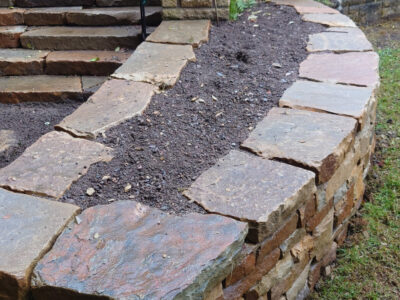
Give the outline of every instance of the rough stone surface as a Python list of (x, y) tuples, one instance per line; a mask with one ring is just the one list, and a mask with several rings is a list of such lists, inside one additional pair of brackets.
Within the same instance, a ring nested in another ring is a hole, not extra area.
[(203, 7), (212, 7), (213, 3), (213, 1), (211, 0), (181, 0), (181, 6), (184, 7), (194, 8)]
[(52, 1), (46, 0), (15, 0), (15, 5), (21, 7), (45, 7), (72, 6), (91, 6), (96, 2), (93, 0), (50, 0)]
[(183, 20), (181, 21), (163, 21), (156, 29), (146, 40), (147, 42), (164, 43), (190, 45), (194, 47), (199, 47), (203, 43), (208, 42), (211, 23), (209, 20)]
[(30, 285), (29, 281), (32, 270), (37, 262), (50, 248), (69, 220), (79, 211), (78, 207), (68, 204), (55, 202), (26, 195), (13, 193), (0, 188), (0, 289), (0, 299), (25, 299), (26, 292)]
[(65, 295), (66, 289), (75, 297), (94, 294), (115, 299), (202, 299), (203, 294), (209, 292), (228, 274), (230, 265), (240, 251), (247, 231), (247, 225), (222, 216), (191, 214), (181, 217), (167, 214), (132, 201), (123, 201), (105, 206), (97, 206), (87, 209), (79, 216), (81, 220), (80, 224), (70, 224), (57, 240), (51, 251), (39, 262), (34, 271), (32, 282), (34, 299), (66, 299)]
[(0, 130), (0, 155), (4, 154), (10, 151), (18, 145), (18, 141), (16, 137), (15, 132), (11, 130)]
[(118, 47), (134, 49), (140, 43), (139, 38), (141, 30), (139, 26), (123, 26), (101, 27), (67, 27), (55, 26), (53, 27), (40, 27), (32, 29), (21, 35), (21, 43), (24, 48), (59, 50), (113, 50)]
[(332, 208), (330, 211), (317, 227), (313, 230), (313, 235), (315, 239), (314, 244), (315, 246), (312, 255), (315, 256), (317, 261), (321, 260), (330, 249), (331, 249), (333, 241), (333, 229), (334, 211)]
[(16, 8), (11, 9), (7, 8), (0, 8), (0, 26), (6, 26), (19, 25), (24, 24), (24, 9)]
[(98, 51), (93, 50), (91, 51), (61, 51), (51, 52), (46, 59), (46, 73), (52, 75), (81, 75), (104, 76), (109, 76), (128, 59), (132, 52)]
[(232, 151), (226, 156), (219, 160), (217, 164), (202, 174), (184, 194), (189, 199), (196, 202), (210, 212), (226, 215), (249, 222), (251, 227), (248, 239), (252, 241), (261, 241), (273, 233), (281, 224), (315, 192), (314, 173), (285, 164), (268, 160), (239, 151)]
[(147, 82), (163, 86), (173, 86), (179, 77), (182, 70), (189, 61), (195, 61), (195, 55), (191, 46), (187, 45), (172, 45), (143, 42), (136, 50), (133, 54), (113, 75), (113, 77), (122, 79)]
[(31, 26), (62, 25), (66, 24), (66, 16), (67, 12), (78, 11), (82, 10), (82, 7), (43, 7), (39, 8), (34, 8), (30, 9), (25, 12), (24, 17), (25, 24)]
[(372, 45), (366, 38), (364, 34), (352, 34), (344, 32), (324, 32), (320, 33), (313, 34), (309, 36), (309, 41), (307, 47), (307, 51), (312, 52), (331, 51), (340, 53), (342, 52), (361, 51), (372, 51), (373, 49)]
[(80, 99), (82, 91), (81, 84), (81, 79), (78, 77), (56, 76), (51, 76), (39, 75), (37, 76), (22, 76), (0, 77), (0, 102), (7, 103), (32, 102), (49, 101), (59, 101), (63, 99)]
[(86, 173), (91, 164), (101, 161), (109, 161), (113, 158), (110, 153), (111, 149), (100, 144), (82, 139), (76, 139), (65, 133), (53, 131), (43, 136), (31, 146), (16, 160), (6, 167), (0, 170), (0, 187), (4, 187), (14, 191), (23, 192), (36, 195), (40, 195), (58, 199), (60, 198), (73, 182)]
[(72, 114), (66, 117), (56, 128), (66, 131), (75, 136), (90, 138), (94, 138), (100, 133), (122, 122), (139, 114), (147, 107), (155, 90), (155, 86), (145, 83), (113, 79), (107, 82), (87, 101), (83, 104)]
[(36, 75), (43, 74), (44, 70), (44, 61), (49, 52), (45, 51), (41, 51), (22, 49), (0, 49), (0, 76), (11, 76), (32, 75)]
[(280, 107), (286, 107), (309, 110), (319, 112), (326, 112), (356, 118), (361, 125), (364, 125), (367, 112), (368, 104), (373, 94), (373, 89), (371, 88), (357, 87), (307, 81), (302, 81), (298, 80), (290, 88), (286, 90), (279, 102)]
[[(216, 12), (215, 8), (163, 8), (163, 20), (174, 19), (209, 19), (216, 20)], [(229, 7), (224, 8), (218, 8), (218, 16), (220, 20), (229, 20)]]
[(348, 17), (342, 14), (331, 14), (321, 13), (319, 14), (305, 14), (301, 17), (304, 21), (318, 23), (333, 27), (356, 27), (355, 23)]
[(85, 97), (88, 97), (97, 91), (108, 78), (104, 76), (82, 76), (82, 90)]
[(293, 6), (299, 14), (312, 14), (316, 13), (321, 14), (319, 13), (326, 14), (339, 14), (339, 11), (336, 10), (320, 3), (313, 0), (273, 0), (274, 3), (281, 5), (286, 5)]
[(233, 285), (244, 277), (250, 274), (255, 270), (256, 266), (256, 261), (257, 247), (254, 245), (245, 243), (242, 248), (240, 255), (240, 260), (239, 258), (240, 263), (230, 272), (228, 276), (225, 280), (225, 285), (228, 286)]
[(297, 297), (306, 285), (308, 276), (310, 269), (310, 265), (312, 264), (308, 264), (304, 269), (299, 276), (295, 281), (291, 287), (286, 293), (286, 299), (289, 300), (295, 300), (299, 299)]
[(376, 88), (379, 84), (379, 76), (378, 72), (379, 62), (379, 56), (374, 52), (364, 52), (360, 53), (351, 53), (335, 54), (331, 53), (321, 54), (312, 54), (304, 61), (300, 65), (299, 77), (305, 78), (318, 81), (363, 86), (369, 86)]
[(0, 27), (0, 48), (18, 48), (20, 45), (20, 38), (21, 34), (25, 32), (27, 27), (25, 26), (2, 26), (4, 27)]
[(308, 111), (297, 110), (278, 108), (274, 108), (268, 114), (257, 126), (256, 128), (244, 142), (242, 146), (266, 158), (274, 158), (296, 163), (313, 170), (317, 173), (319, 182), (325, 182), (331, 177), (342, 161), (353, 140), (357, 124), (356, 120), (351, 118)]
[[(138, 6), (140, 5), (140, 1), (138, 0), (96, 0), (95, 2), (97, 6), (101, 7), (122, 6)], [(146, 0), (146, 5), (151, 6), (161, 6), (161, 1), (159, 0), (148, 0), (147, 2)]]

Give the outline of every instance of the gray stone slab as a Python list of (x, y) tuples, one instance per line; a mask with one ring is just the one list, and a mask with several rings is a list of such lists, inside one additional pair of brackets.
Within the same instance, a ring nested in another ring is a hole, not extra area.
[(51, 201), (23, 194), (19, 194), (0, 189), (0, 288), (0, 297), (3, 299), (25, 299), (26, 294), (30, 285), (30, 277), (34, 267), (39, 259), (50, 249), (57, 237), (74, 215), (79, 212), (79, 207), (73, 205)]
[(114, 79), (107, 82), (91, 97), (74, 112), (63, 120), (55, 127), (68, 132), (75, 136), (89, 138), (93, 139), (100, 133), (104, 132), (108, 129), (119, 124), (124, 121), (142, 113), (150, 102), (151, 98), (155, 91), (156, 87), (146, 83), (121, 80)]
[(240, 252), (247, 232), (247, 224), (217, 215), (188, 214), (182, 217), (168, 214), (132, 201), (121, 201), (108, 205), (91, 207), (83, 212), (79, 217), (81, 221), (79, 225), (74, 223), (62, 233), (51, 250), (36, 266), (32, 279), (33, 294), (35, 299), (51, 299), (68, 292), (72, 300), (90, 295), (112, 299), (200, 299), (227, 276)]
[(273, 158), (282, 160), (299, 165), (316, 172), (319, 183), (327, 182), (333, 174), (335, 170), (339, 167), (353, 141), (357, 125), (357, 121), (352, 118), (323, 113), (299, 110), (279, 108), (273, 108), (268, 114), (257, 126), (248, 139), (243, 142), (242, 146), (266, 158)]
[(366, 38), (364, 34), (355, 34), (343, 32), (324, 32), (320, 33), (309, 35), (309, 41), (307, 45), (307, 50), (310, 52), (317, 52), (326, 51), (341, 52), (364, 51), (372, 51), (373, 49), (372, 45)]
[(95, 2), (95, 0), (14, 0), (16, 6), (23, 7), (54, 7), (73, 6), (92, 6)]
[(309, 22), (319, 23), (325, 25), (333, 27), (356, 27), (356, 24), (348, 17), (342, 14), (333, 14), (319, 13), (321, 14), (315, 13), (317, 14), (304, 14), (302, 17), (303, 20)]
[(219, 160), (217, 164), (202, 174), (183, 195), (196, 202), (210, 212), (228, 216), (250, 223), (250, 232), (248, 238), (253, 242), (260, 242), (270, 235), (306, 201), (312, 197), (315, 191), (315, 176), (312, 172), (286, 164), (265, 159), (241, 151), (231, 151), (228, 155)]
[(44, 135), (31, 146), (27, 148), (23, 154), (13, 162), (4, 168), (0, 170), (0, 187), (6, 188), (14, 191), (49, 197), (57, 199), (61, 197), (71, 184), (87, 172), (91, 164), (102, 161), (110, 161), (112, 158), (111, 154), (111, 149), (106, 147), (101, 144), (81, 139), (77, 139), (72, 137), (66, 133), (53, 131)]
[(191, 46), (189, 45), (172, 45), (143, 42), (136, 50), (133, 54), (112, 76), (115, 78), (152, 83), (166, 87), (173, 86), (179, 78), (181, 72), (188, 62), (189, 61), (195, 61), (195, 55)]
[(32, 75), (36, 75), (43, 74), (44, 70), (44, 61), (49, 52), (45, 51), (41, 51), (24, 49), (0, 49), (0, 76), (11, 76)]
[(296, 10), (298, 13), (303, 14), (318, 13), (331, 14), (340, 14), (338, 13), (340, 12), (321, 3), (313, 0), (274, 0), (271, 2), (273, 2), (280, 5), (284, 5), (293, 6)]
[(349, 116), (357, 119), (361, 126), (364, 124), (364, 120), (368, 111), (368, 105), (373, 95), (373, 89), (366, 87), (356, 87), (326, 83), (322, 83), (298, 80), (290, 88), (285, 91), (279, 102), (280, 107), (286, 107), (309, 110), (319, 112), (327, 112), (345, 116)]

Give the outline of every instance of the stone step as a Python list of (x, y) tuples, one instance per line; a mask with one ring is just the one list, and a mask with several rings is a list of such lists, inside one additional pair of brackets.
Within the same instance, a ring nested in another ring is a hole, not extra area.
[[(13, 0), (15, 1), (7, 0), (0, 0), (0, 6), (10, 6), (13, 4), (18, 7), (50, 7), (73, 6), (81, 6), (90, 7), (94, 6), (105, 7), (109, 7), (132, 6), (140, 6), (140, 0)], [(148, 0), (147, 3), (148, 6), (161, 6), (161, 0)]]
[(71, 27), (58, 26), (54, 27), (45, 27), (31, 28), (19, 37), (23, 48), (46, 50), (113, 50), (119, 47), (124, 48), (135, 49), (140, 43), (141, 26), (130, 26), (98, 27)]
[(49, 52), (47, 51), (34, 50), (24, 49), (0, 49), (0, 76), (10, 76), (33, 75), (39, 75), (44, 73), (45, 59)]
[(0, 48), (16, 48), (20, 47), (20, 38), (21, 34), (25, 32), (27, 28), (26, 26), (1, 26), (0, 29)]

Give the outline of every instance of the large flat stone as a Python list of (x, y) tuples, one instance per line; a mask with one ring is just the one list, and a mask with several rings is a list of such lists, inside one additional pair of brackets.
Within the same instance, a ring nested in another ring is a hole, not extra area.
[(52, 7), (73, 6), (92, 6), (95, 2), (95, 0), (50, 0), (52, 1), (46, 0), (14, 0), (16, 6), (23, 7)]
[(195, 55), (191, 46), (189, 45), (172, 45), (143, 42), (136, 50), (131, 57), (127, 60), (125, 64), (118, 69), (112, 76), (115, 78), (146, 82), (164, 86), (173, 86), (179, 77), (182, 70), (189, 61), (195, 61)]
[(84, 75), (103, 76), (107, 76), (111, 74), (128, 59), (132, 52), (99, 51), (93, 50), (85, 51), (79, 50), (81, 51), (56, 51), (49, 54), (46, 59), (46, 73), (56, 75)]
[(152, 85), (145, 83), (113, 79), (107, 82), (92, 96), (72, 114), (68, 116), (57, 125), (56, 128), (66, 131), (75, 136), (94, 139), (100, 133), (104, 132), (108, 129), (119, 124), (124, 121), (141, 113), (147, 107), (156, 88)]
[(20, 38), (21, 34), (25, 32), (27, 27), (25, 26), (19, 25), (21, 26), (4, 26), (0, 27), (0, 48), (18, 48), (20, 45)]
[(303, 20), (309, 22), (319, 23), (325, 25), (333, 27), (356, 27), (355, 23), (348, 17), (342, 14), (331, 14), (321, 13), (318, 13), (314, 14), (304, 14), (302, 17)]
[(309, 110), (319, 112), (327, 112), (345, 116), (349, 116), (357, 119), (360, 124), (363, 125), (368, 111), (368, 105), (373, 95), (373, 89), (368, 87), (357, 87), (325, 83), (298, 80), (290, 88), (285, 91), (279, 102), (280, 107), (286, 107)]
[(81, 98), (82, 90), (80, 77), (72, 76), (52, 76), (38, 75), (36, 76), (22, 76), (0, 77), (0, 102), (7, 103), (32, 102), (38, 102), (59, 101), (63, 99), (77, 99)]
[(14, 191), (49, 197), (59, 199), (71, 184), (87, 172), (91, 164), (101, 161), (110, 161), (112, 158), (111, 154), (111, 149), (106, 147), (101, 144), (81, 139), (76, 139), (65, 133), (53, 131), (44, 135), (30, 147), (25, 150), (23, 154), (8, 166), (0, 170), (0, 187), (4, 187)]
[(73, 223), (60, 235), (52, 249), (36, 266), (32, 279), (33, 294), (35, 299), (53, 299), (68, 292), (71, 298), (92, 299), (95, 294), (98, 298), (127, 299), (203, 299), (203, 295), (207, 293), (229, 273), (235, 258), (240, 252), (247, 230), (247, 225), (222, 216), (191, 214), (181, 217), (167, 214), (132, 201), (121, 201), (110, 205), (92, 207), (84, 211), (79, 217), (81, 221), (80, 225)]
[(209, 32), (211, 25), (210, 20), (181, 20), (179, 21), (163, 21), (156, 29), (156, 30), (145, 40), (149, 42), (174, 44), (191, 45), (194, 47), (199, 47), (203, 43), (208, 42), (209, 36)]
[(293, 6), (296, 10), (298, 13), (303, 14), (320, 13), (327, 14), (339, 14), (339, 11), (336, 10), (313, 0), (275, 0), (271, 1), (273, 2), (280, 5), (284, 5)]
[(351, 53), (335, 54), (331, 53), (321, 54), (310, 54), (307, 59), (300, 64), (300, 77), (322, 82), (338, 83), (362, 86), (370, 86), (376, 88), (379, 84), (379, 75), (378, 71), (379, 65), (379, 56), (374, 52), (367, 52), (363, 53)]
[(19, 25), (24, 24), (24, 11), (26, 10), (19, 8), (12, 8), (14, 9), (6, 8), (0, 8), (0, 26), (6, 26)]
[(49, 250), (58, 236), (72, 217), (79, 212), (79, 207), (68, 204), (42, 199), (22, 194), (18, 194), (0, 189), (0, 285), (0, 299), (25, 299), (26, 294), (30, 285), (30, 277), (34, 267), (39, 259)]
[(307, 45), (307, 50), (310, 52), (330, 51), (337, 52), (365, 51), (371, 51), (374, 49), (369, 41), (368, 41), (363, 33), (359, 34), (356, 34), (344, 32), (324, 32), (313, 34), (309, 36), (309, 41)]
[(42, 51), (23, 49), (0, 49), (0, 76), (5, 76), (36, 75), (43, 74), (44, 70), (44, 61), (49, 52), (46, 51)]
[(17, 140), (15, 132), (11, 130), (0, 130), (0, 155), (3, 155), (10, 151), (18, 145), (18, 140)]
[(77, 7), (47, 7), (33, 8), (26, 11), (24, 15), (25, 24), (30, 26), (63, 25), (67, 23), (66, 16), (67, 12), (78, 11), (83, 9), (79, 6)]
[(113, 50), (118, 47), (134, 49), (140, 43), (139, 36), (141, 31), (140, 26), (123, 26), (101, 27), (70, 27), (54, 26), (52, 27), (40, 27), (32, 29), (21, 35), (21, 43), (24, 48), (59, 50)]
[(314, 173), (282, 163), (261, 158), (254, 155), (238, 151), (232, 151), (226, 156), (219, 160), (217, 164), (202, 174), (183, 195), (196, 202), (210, 212), (233, 217), (240, 220), (249, 222), (251, 227), (248, 239), (254, 242), (259, 242), (269, 236), (298, 208), (314, 195), (315, 190)]
[(354, 139), (356, 129), (357, 121), (352, 118), (308, 111), (279, 108), (273, 108), (250, 135), (248, 139), (243, 142), (242, 146), (266, 158), (271, 158), (283, 160), (312, 170), (317, 173), (319, 183), (326, 182), (330, 178), (343, 160), (345, 155)]

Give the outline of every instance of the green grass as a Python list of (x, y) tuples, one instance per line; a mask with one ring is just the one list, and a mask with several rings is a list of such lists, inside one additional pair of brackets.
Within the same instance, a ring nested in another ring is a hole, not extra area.
[(353, 232), (346, 247), (339, 250), (337, 265), (331, 277), (323, 279), (316, 292), (312, 295), (312, 299), (400, 299), (400, 42), (398, 46), (379, 50), (380, 64), (381, 86), (378, 97), (379, 101), (378, 106), (377, 131), (378, 143), (373, 165), (368, 179), (367, 188), (367, 200), (361, 211), (363, 222), (353, 218), (353, 224), (364, 224), (364, 226), (353, 226)]

